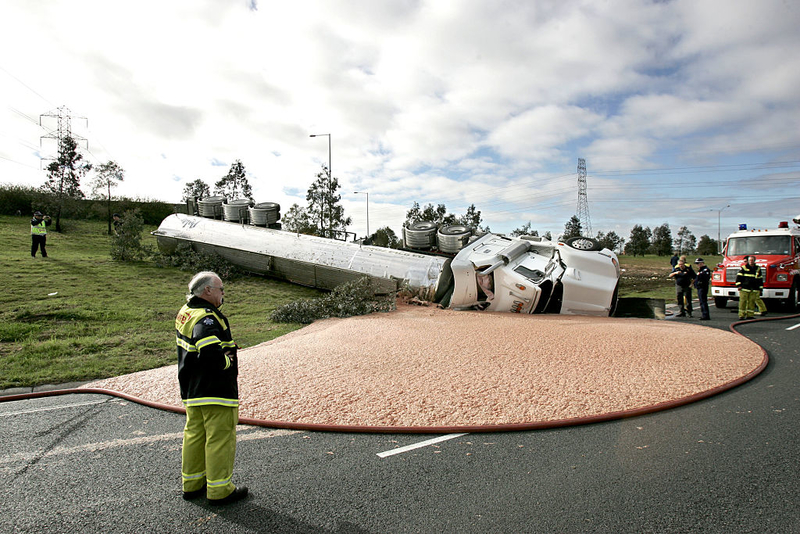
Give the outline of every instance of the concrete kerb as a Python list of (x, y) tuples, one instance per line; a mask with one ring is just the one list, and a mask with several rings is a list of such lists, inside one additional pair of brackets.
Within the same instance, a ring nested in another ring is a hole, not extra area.
[(15, 395), (23, 395), (70, 389), (75, 389), (82, 388), (87, 382), (68, 382), (70, 383), (56, 384), (48, 384), (30, 387), (17, 387), (0, 390), (0, 397), (3, 397)]

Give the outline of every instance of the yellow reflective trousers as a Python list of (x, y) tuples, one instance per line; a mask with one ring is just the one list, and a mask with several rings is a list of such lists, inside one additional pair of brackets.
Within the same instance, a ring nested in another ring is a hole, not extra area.
[(207, 499), (220, 499), (228, 497), (236, 488), (231, 481), (233, 471), (236, 448), (236, 427), (238, 423), (238, 407), (231, 407), (216, 405), (205, 405), (185, 408), (187, 417), (184, 432), (182, 454), (182, 475), (184, 492), (197, 491), (207, 484)]
[(756, 302), (760, 295), (758, 290), (740, 289), (740, 293), (738, 315), (740, 319), (749, 319), (754, 318), (754, 314), (756, 305)]

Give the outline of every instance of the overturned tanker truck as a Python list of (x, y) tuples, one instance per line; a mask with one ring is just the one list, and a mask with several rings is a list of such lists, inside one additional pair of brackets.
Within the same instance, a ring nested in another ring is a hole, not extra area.
[[(422, 299), (435, 302), (446, 308), (462, 310), (470, 309), (518, 313), (552, 313), (607, 316), (612, 315), (616, 306), (620, 271), (618, 259), (614, 252), (600, 247), (594, 239), (580, 237), (561, 242), (550, 241), (537, 236), (510, 237), (491, 233), (463, 240), (458, 251), (446, 253), (431, 247), (427, 250), (393, 249), (294, 233), (281, 230), (178, 213), (168, 216), (153, 233), (161, 250), (168, 253), (184, 242), (200, 252), (214, 252), (246, 271), (282, 279), (306, 286), (329, 290), (344, 282), (365, 276), (374, 280), (377, 293), (389, 294), (406, 287)], [(404, 228), (404, 238), (414, 232), (413, 228)]]

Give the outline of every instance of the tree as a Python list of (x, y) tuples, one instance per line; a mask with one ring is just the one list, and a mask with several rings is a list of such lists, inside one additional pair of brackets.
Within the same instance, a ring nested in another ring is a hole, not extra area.
[(83, 161), (83, 157), (77, 150), (77, 143), (71, 136), (65, 136), (60, 142), (58, 159), (47, 166), (47, 180), (42, 188), (46, 192), (53, 193), (56, 198), (56, 231), (61, 232), (61, 214), (66, 197), (79, 199), (85, 196), (80, 187), (80, 181), (92, 168), (91, 164)]
[(479, 233), (487, 233), (490, 231), (488, 227), (482, 227), (482, 220), (481, 211), (477, 209), (475, 205), (471, 204), (467, 209), (465, 215), (458, 218), (458, 223), (468, 227)]
[(332, 177), (329, 169), (323, 164), (321, 172), (317, 174), (316, 179), (308, 189), (306, 199), (308, 203), (307, 211), (310, 223), (316, 226), (316, 235), (333, 238), (339, 233), (345, 231), (347, 226), (351, 224), (352, 218), (344, 216), (344, 208), (339, 203), (342, 196), (336, 192), (341, 188), (336, 177)]
[(707, 235), (703, 235), (700, 239), (697, 246), (697, 251), (698, 255), (717, 255), (719, 250), (717, 240), (711, 238)]
[(243, 197), (248, 199), (253, 203), (252, 189), (247, 180), (245, 168), (241, 161), (237, 159), (232, 165), (227, 175), (215, 183), (215, 194), (225, 196), (229, 201)]
[(675, 249), (681, 254), (690, 253), (696, 248), (696, 237), (690, 232), (686, 226), (682, 226), (678, 231), (677, 236), (674, 240)]
[(370, 238), (370, 244), (375, 246), (393, 248), (400, 248), (402, 245), (401, 241), (398, 239), (394, 231), (390, 227), (386, 226), (378, 229)]
[(668, 256), (672, 254), (673, 248), (673, 241), (669, 224), (665, 223), (654, 229), (652, 233), (652, 247), (653, 253), (659, 256)]
[(95, 169), (96, 175), (92, 182), (92, 193), (94, 198), (106, 199), (108, 229), (108, 235), (112, 235), (112, 216), (111, 203), (112, 197), (111, 190), (124, 180), (125, 171), (115, 161), (108, 161), (107, 163), (101, 164)]
[(573, 237), (580, 237), (582, 234), (582, 227), (579, 218), (574, 214), (565, 225), (564, 233), (560, 236), (559, 241), (565, 241)]
[(197, 179), (186, 184), (183, 191), (183, 201), (186, 202), (192, 198), (201, 199), (206, 198), (210, 196), (210, 188), (205, 182), (200, 179)]
[(525, 235), (532, 236), (538, 236), (538, 230), (534, 230), (530, 227), (532, 227), (532, 223), (533, 222), (529, 221), (522, 226), (511, 231), (510, 234), (513, 237), (517, 237)]
[(123, 220), (120, 232), (111, 238), (111, 258), (118, 261), (136, 261), (148, 256), (151, 252), (146, 245), (141, 242), (141, 233), (143, 229), (143, 221), (139, 209), (124, 211)]
[(295, 203), (289, 209), (282, 217), (282, 229), (291, 232), (309, 235), (315, 235), (317, 229), (311, 222), (306, 209), (301, 207)]
[(638, 224), (633, 227), (631, 231), (628, 242), (625, 246), (624, 250), (626, 254), (630, 254), (634, 256), (639, 255), (644, 256), (650, 247), (651, 231), (649, 227), (645, 228)]
[(596, 238), (599, 243), (601, 247), (607, 248), (612, 251), (616, 251), (617, 249), (621, 249), (623, 245), (625, 240), (619, 236), (613, 231), (611, 231), (606, 234), (602, 232), (598, 232)]

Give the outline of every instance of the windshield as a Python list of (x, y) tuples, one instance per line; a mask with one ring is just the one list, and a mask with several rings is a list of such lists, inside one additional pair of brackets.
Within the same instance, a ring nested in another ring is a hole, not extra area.
[(727, 252), (728, 256), (734, 256), (754, 254), (767, 255), (788, 255), (790, 252), (790, 236), (749, 236), (729, 239)]

